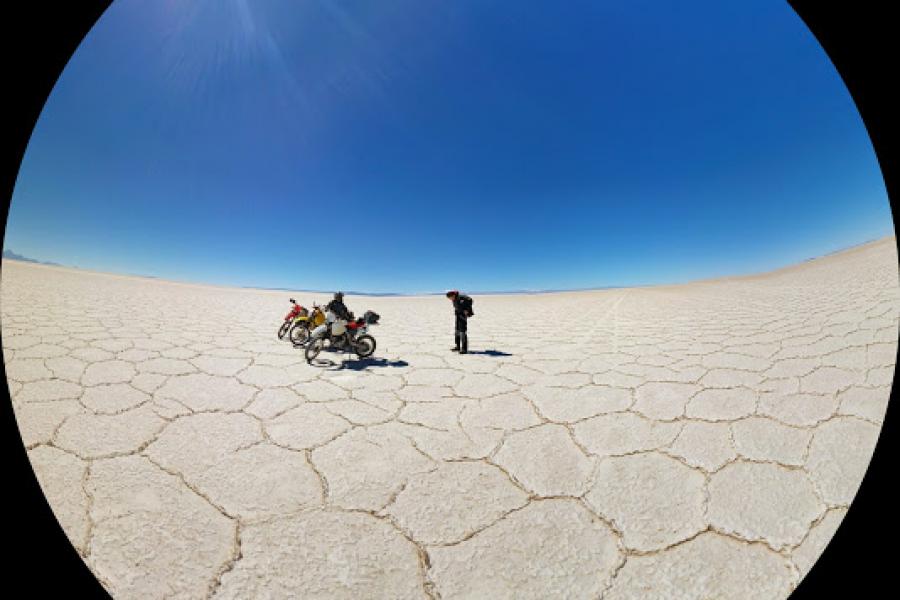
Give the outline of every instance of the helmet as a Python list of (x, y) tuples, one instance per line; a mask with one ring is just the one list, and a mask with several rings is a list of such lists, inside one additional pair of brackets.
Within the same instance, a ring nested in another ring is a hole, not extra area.
[(340, 301), (343, 299), (344, 293), (340, 291), (339, 291), (334, 294), (334, 299)]

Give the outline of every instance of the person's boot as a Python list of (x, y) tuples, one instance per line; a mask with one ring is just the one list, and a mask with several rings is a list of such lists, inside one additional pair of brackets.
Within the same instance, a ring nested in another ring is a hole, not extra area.
[(459, 352), (460, 350), (460, 336), (459, 332), (455, 332), (455, 347), (450, 349), (454, 352)]

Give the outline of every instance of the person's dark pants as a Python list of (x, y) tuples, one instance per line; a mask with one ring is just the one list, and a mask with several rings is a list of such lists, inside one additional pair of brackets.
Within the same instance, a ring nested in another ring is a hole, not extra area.
[(456, 316), (455, 333), (455, 347), (462, 353), (466, 353), (468, 348), (467, 341), (467, 317), (459, 315)]

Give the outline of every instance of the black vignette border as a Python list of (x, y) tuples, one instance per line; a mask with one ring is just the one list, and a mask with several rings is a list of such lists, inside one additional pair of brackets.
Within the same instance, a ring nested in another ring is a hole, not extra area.
[[(893, 116), (900, 101), (895, 84), (900, 52), (897, 35), (898, 23), (889, 4), (872, 1), (854, 3), (807, 0), (788, 0), (790, 5), (817, 40), (842, 78), (866, 127), (882, 172), (896, 228), (900, 192), (897, 188), (898, 157), (896, 128)], [(895, 585), (895, 552), (878, 549), (882, 544), (888, 547), (897, 540), (896, 495), (889, 491), (893, 486), (892, 475), (897, 472), (893, 460), (897, 449), (897, 373), (896, 366), (890, 398), (874, 454), (859, 490), (838, 530), (821, 556), (791, 596), (792, 600), (827, 597), (878, 597)]]
[[(35, 2), (7, 3), (2, 8), (5, 106), (4, 114), (3, 227), (4, 238), (10, 203), (19, 168), (34, 127), (48, 97), (62, 71), (87, 33), (111, 4), (111, 0), (80, 0), (76, 2), (39, 3)], [(31, 468), (13, 412), (6, 380), (0, 386), (6, 401), (3, 406), (3, 437), (7, 484), (4, 488), (5, 519), (13, 526), (7, 528), (3, 588), (28, 590), (30, 597), (49, 597), (110, 598), (66, 537), (54, 516)]]
[[(889, 17), (890, 4), (871, 1), (852, 4), (789, 0), (790, 4), (822, 46), (843, 79), (863, 119), (880, 164), (894, 215), (898, 214), (896, 138), (891, 113), (900, 102), (892, 88), (899, 50), (895, 21)], [(11, 3), (3, 8), (6, 105), (5, 111), (4, 228), (16, 175), (32, 129), (55, 82), (82, 39), (112, 1), (108, 0), (84, 0), (52, 4)], [(877, 541), (895, 541), (898, 527), (892, 517), (895, 497), (890, 493), (891, 458), (896, 455), (897, 410), (893, 408), (897, 396), (896, 371), (890, 401), (873, 459), (858, 494), (835, 537), (791, 598), (821, 598), (823, 593), (853, 597), (873, 597), (894, 582), (892, 553), (875, 550)], [(108, 597), (66, 538), (47, 505), (26, 456), (9, 402), (4, 405), (4, 440), (13, 477), (5, 495), (8, 516), (16, 526), (9, 544), (6, 585), (13, 588), (21, 585), (40, 598), (62, 592), (87, 598)]]

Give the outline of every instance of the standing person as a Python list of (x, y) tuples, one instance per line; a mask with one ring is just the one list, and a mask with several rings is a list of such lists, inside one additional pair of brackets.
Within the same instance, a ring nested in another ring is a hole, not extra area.
[(464, 354), (468, 352), (467, 333), (467, 319), (475, 314), (472, 308), (473, 302), (472, 298), (464, 294), (460, 294), (458, 290), (451, 290), (446, 293), (446, 297), (452, 301), (455, 313), (455, 347), (450, 350)]

